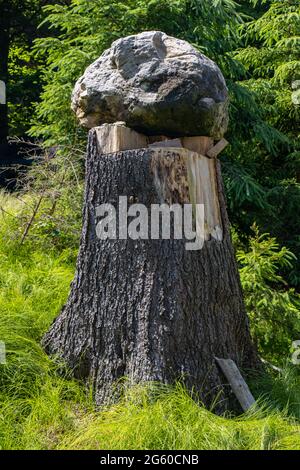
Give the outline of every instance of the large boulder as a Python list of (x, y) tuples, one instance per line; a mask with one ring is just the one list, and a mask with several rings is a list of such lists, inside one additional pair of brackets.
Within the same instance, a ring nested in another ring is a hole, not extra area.
[(82, 126), (89, 128), (105, 123), (124, 121), (127, 126), (146, 134), (164, 134), (172, 136), (181, 136), (206, 135), (217, 139), (221, 137), (227, 129), (228, 119), (228, 93), (223, 75), (217, 65), (186, 42), (169, 36), (160, 31), (148, 31), (140, 34), (126, 37), (113, 42), (111, 48), (107, 50), (93, 63), (87, 68), (83, 76), (77, 81), (72, 96), (72, 107)]

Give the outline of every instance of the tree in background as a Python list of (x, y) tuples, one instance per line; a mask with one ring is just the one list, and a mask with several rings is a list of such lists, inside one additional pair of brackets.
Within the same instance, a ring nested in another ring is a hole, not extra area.
[[(232, 186), (231, 197), (235, 200), (233, 216), (245, 230), (255, 219), (263, 230), (267, 230), (279, 240), (281, 244), (286, 245), (296, 254), (300, 254), (300, 219), (299, 215), (300, 199), (300, 160), (299, 127), (300, 106), (293, 99), (293, 83), (300, 79), (300, 9), (298, 0), (274, 1), (263, 1), (258, 10), (264, 13), (256, 19), (244, 24), (241, 31), (244, 47), (239, 49), (233, 56), (244, 66), (245, 71), (239, 83), (251, 94), (259, 105), (262, 118), (278, 132), (278, 139), (274, 139), (264, 125), (255, 128), (253, 139), (241, 141), (242, 150), (237, 153), (239, 161), (248, 168), (250, 174), (263, 190), (256, 202), (249, 199), (244, 201), (238, 183), (234, 189), (234, 178), (229, 182)], [(296, 286), (300, 287), (300, 258), (294, 268), (289, 270), (289, 282)], [(261, 146), (261, 138), (269, 139), (268, 145)], [(247, 211), (247, 215), (241, 210), (235, 210), (239, 207)], [(252, 1), (256, 6), (260, 2)]]
[(255, 224), (252, 228), (254, 232), (249, 240), (249, 248), (237, 250), (237, 258), (240, 265), (240, 275), (247, 309), (250, 319), (252, 334), (260, 352), (264, 358), (276, 363), (284, 363), (290, 354), (291, 346), (291, 340), (298, 338), (300, 329), (300, 296), (296, 294), (294, 289), (290, 288), (280, 274), (282, 268), (292, 268), (295, 257), (286, 247), (281, 248), (275, 239), (266, 234), (260, 234)]
[[(39, 30), (38, 26), (44, 17), (43, 6), (50, 3), (57, 3), (55, 0), (50, 1), (44, 0), (0, 0), (0, 42), (1, 46), (0, 63), (0, 79), (6, 83), (7, 93), (7, 105), (1, 105), (0, 116), (0, 143), (7, 143), (7, 136), (26, 136), (31, 124), (31, 120), (34, 108), (34, 103), (38, 101), (41, 90), (41, 69), (44, 63), (33, 58), (32, 51), (33, 40), (47, 32), (46, 28)], [(68, 0), (64, 0), (58, 3), (68, 3)]]
[[(37, 36), (37, 26), (42, 17), (41, 14), (42, 0), (27, 0), (23, 1), (15, 0), (0, 0), (0, 7), (1, 11), (0, 20), (0, 41), (1, 45), (0, 66), (0, 79), (6, 83), (8, 104), (1, 106), (0, 121), (0, 143), (6, 143), (8, 135), (17, 134), (22, 135), (27, 131), (29, 126), (29, 119), (31, 102), (37, 100), (39, 94), (37, 65), (31, 59), (29, 51), (33, 41)], [(9, 119), (10, 112), (12, 117), (11, 122)]]

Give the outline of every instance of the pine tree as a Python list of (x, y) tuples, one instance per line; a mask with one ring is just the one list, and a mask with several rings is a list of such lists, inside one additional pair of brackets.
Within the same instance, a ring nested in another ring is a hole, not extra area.
[[(248, 211), (247, 223), (250, 227), (251, 221), (256, 220), (264, 230), (270, 231), (283, 245), (287, 245), (294, 253), (299, 253), (300, 247), (299, 235), (300, 231), (299, 209), (300, 205), (300, 161), (299, 124), (300, 108), (294, 97), (294, 89), (300, 76), (300, 9), (298, 0), (288, 0), (286, 1), (264, 1), (260, 6), (256, 0), (252, 2), (256, 7), (260, 16), (244, 25), (241, 30), (244, 47), (239, 49), (233, 56), (244, 66), (245, 71), (239, 83), (245, 90), (250, 91), (253, 97), (260, 106), (263, 123), (256, 130), (253, 141), (245, 141), (248, 151), (245, 147), (239, 159), (263, 191), (258, 192), (256, 200), (250, 207), (244, 206)], [(299, 263), (290, 273), (290, 281), (295, 285), (300, 285)], [(229, 178), (229, 186), (235, 187), (234, 180)], [(239, 184), (236, 194), (240, 199)], [(265, 139), (266, 145), (260, 145)]]

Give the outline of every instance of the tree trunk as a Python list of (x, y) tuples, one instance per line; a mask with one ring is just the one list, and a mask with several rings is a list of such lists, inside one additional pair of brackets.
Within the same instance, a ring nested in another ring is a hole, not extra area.
[[(215, 356), (233, 359), (240, 368), (255, 368), (259, 362), (250, 337), (248, 321), (245, 311), (238, 271), (231, 242), (220, 172), (220, 163), (185, 148), (160, 147), (125, 150), (111, 153), (101, 154), (107, 143), (100, 140), (96, 130), (90, 130), (86, 167), (86, 180), (82, 235), (75, 276), (67, 303), (43, 340), (46, 351), (51, 354), (57, 354), (67, 362), (78, 378), (93, 378), (96, 404), (106, 403), (120, 393), (120, 378), (126, 377), (130, 383), (153, 380), (172, 384), (178, 379), (182, 379), (189, 389), (197, 392), (204, 403), (210, 405), (218, 393), (223, 399), (222, 409), (230, 392), (223, 385), (224, 379), (215, 362)], [(192, 199), (205, 204), (205, 243), (201, 250), (187, 251), (184, 239), (133, 240), (129, 239), (101, 240), (96, 237), (96, 207), (103, 203), (111, 203), (117, 208), (120, 195), (128, 197), (128, 201), (141, 203), (150, 209), (151, 204), (189, 203)], [(210, 138), (198, 138), (204, 152), (213, 144)], [(141, 142), (136, 139), (135, 146)]]

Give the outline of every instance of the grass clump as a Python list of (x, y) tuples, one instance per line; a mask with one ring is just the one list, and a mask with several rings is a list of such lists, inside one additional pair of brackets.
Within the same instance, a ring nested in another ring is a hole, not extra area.
[[(222, 417), (216, 415), (195, 402), (180, 383), (173, 387), (151, 385), (135, 388), (116, 406), (97, 414), (93, 413), (86, 415), (84, 420), (78, 423), (77, 431), (63, 437), (59, 449), (111, 449), (115, 450), (128, 449), (148, 449), (177, 450), (182, 449), (217, 450), (280, 449), (290, 444), (290, 448), (300, 449), (300, 426), (289, 420), (281, 413), (268, 409), (264, 411), (258, 410), (238, 418)], [(153, 386), (157, 388), (155, 398), (149, 391)]]

